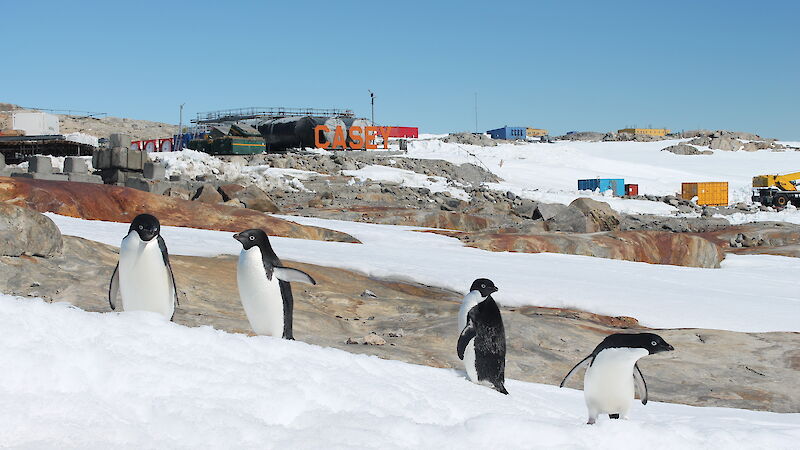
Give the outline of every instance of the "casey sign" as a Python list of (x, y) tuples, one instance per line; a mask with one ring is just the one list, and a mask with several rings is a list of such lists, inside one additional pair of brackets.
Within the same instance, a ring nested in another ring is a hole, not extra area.
[(341, 125), (335, 128), (332, 142), (321, 142), (320, 138), (323, 134), (331, 131), (329, 127), (325, 125), (317, 125), (314, 130), (315, 140), (315, 147), (323, 149), (331, 148), (370, 149), (377, 149), (376, 139), (378, 132), (384, 137), (383, 142), (383, 148), (388, 150), (388, 137), (391, 131), (391, 127), (362, 126), (351, 126), (346, 133)]

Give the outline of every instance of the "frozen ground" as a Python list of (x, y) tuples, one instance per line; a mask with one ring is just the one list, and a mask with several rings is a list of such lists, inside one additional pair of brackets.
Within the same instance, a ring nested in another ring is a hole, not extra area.
[[(505, 180), (492, 186), (501, 190), (509, 190), (523, 197), (546, 202), (567, 203), (586, 194), (577, 192), (577, 180), (595, 178), (624, 178), (626, 183), (638, 183), (640, 194), (666, 195), (680, 192), (682, 182), (729, 181), (729, 202), (749, 201), (752, 177), (759, 174), (782, 173), (800, 170), (800, 152), (790, 151), (782, 152), (760, 151), (754, 152), (713, 150), (714, 155), (678, 155), (660, 150), (686, 140), (669, 140), (649, 142), (595, 142), (561, 141), (554, 143), (533, 143), (525, 145), (503, 144), (493, 147), (485, 147), (448, 143), (437, 140), (416, 140), (409, 143), (408, 158), (442, 159), (458, 164), (469, 162), (486, 168)], [(665, 204), (613, 198), (602, 198), (598, 192), (593, 197), (610, 203), (613, 208), (623, 212), (668, 214), (675, 209)]]
[[(800, 331), (800, 301), (796, 294), (796, 281), (785, 273), (800, 273), (800, 259), (765, 255), (729, 255), (718, 270), (660, 265), (569, 255), (490, 252), (464, 246), (456, 239), (429, 233), (415, 232), (413, 227), (382, 225), (289, 216), (278, 216), (303, 224), (320, 226), (349, 233), (364, 243), (354, 244), (271, 237), (274, 249), (281, 258), (357, 271), (375, 277), (415, 282), (465, 292), (475, 278), (488, 277), (501, 289), (494, 297), (505, 306), (530, 305), (575, 308), (612, 316), (623, 315), (637, 318), (643, 325), (659, 328), (709, 328), (751, 332), (774, 331)], [(163, 226), (162, 233), (171, 253), (204, 256), (240, 253), (240, 244), (231, 237), (233, 233)], [(128, 224), (81, 220), (47, 213), (64, 233), (117, 246), (127, 232)]]
[(207, 327), (189, 328), (170, 323), (151, 313), (90, 313), (65, 305), (0, 295), (0, 364), (7, 369), (0, 372), (0, 446), (20, 448), (526, 448), (654, 449), (695, 448), (796, 448), (800, 433), (800, 414), (782, 414), (718, 408), (703, 408), (653, 402), (645, 406), (634, 402), (630, 421), (601, 419), (595, 426), (587, 426), (581, 391), (509, 380), (506, 385), (511, 395), (505, 396), (467, 381), (462, 372), (414, 365), (279, 339), (231, 334)]

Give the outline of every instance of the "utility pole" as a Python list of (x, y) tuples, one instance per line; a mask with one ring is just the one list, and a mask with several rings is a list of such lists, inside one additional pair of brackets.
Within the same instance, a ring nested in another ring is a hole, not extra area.
[(375, 126), (374, 111), (374, 101), (375, 97), (374, 93), (370, 90), (367, 91), (370, 93), (371, 105), (371, 117), (372, 125)]
[(478, 109), (477, 92), (475, 92), (474, 95), (475, 103), (475, 132), (477, 135), (478, 131)]
[(173, 148), (173, 151), (178, 151), (182, 150), (183, 133), (182, 132), (182, 114), (185, 103), (181, 103), (179, 111), (179, 121), (177, 137), (175, 144), (176, 144), (177, 150)]

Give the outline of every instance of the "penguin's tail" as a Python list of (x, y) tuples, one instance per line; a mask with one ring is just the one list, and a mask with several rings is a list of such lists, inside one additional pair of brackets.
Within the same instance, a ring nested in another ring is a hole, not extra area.
[(508, 391), (505, 388), (503, 382), (499, 382), (494, 384), (494, 389), (501, 393), (505, 395), (509, 395)]

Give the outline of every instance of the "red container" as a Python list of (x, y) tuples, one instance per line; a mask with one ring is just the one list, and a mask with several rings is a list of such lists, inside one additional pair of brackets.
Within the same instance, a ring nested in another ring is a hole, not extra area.
[(638, 184), (625, 184), (625, 189), (626, 195), (631, 196), (637, 196), (638, 194)]

